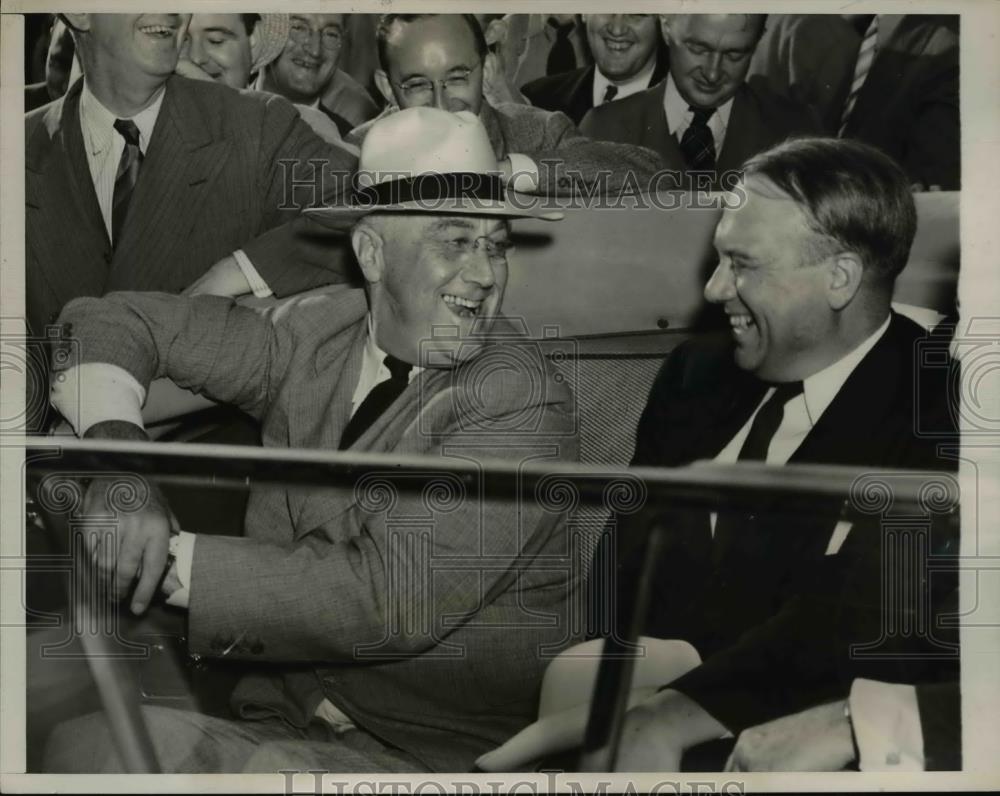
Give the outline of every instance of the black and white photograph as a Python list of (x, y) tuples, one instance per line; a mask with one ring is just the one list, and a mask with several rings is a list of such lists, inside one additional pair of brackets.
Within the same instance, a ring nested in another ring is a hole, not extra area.
[(601, 2), (296, 2), (261, 4), (203, 0), (167, 13), (155, 3), (19, 2), (0, 12), (0, 511), (0, 785), (5, 792), (539, 793), (980, 790), (1000, 789), (1000, 310), (996, 184), (1000, 181), (1000, 6), (985, 0), (934, 2), (633, 2), (620, 14)]

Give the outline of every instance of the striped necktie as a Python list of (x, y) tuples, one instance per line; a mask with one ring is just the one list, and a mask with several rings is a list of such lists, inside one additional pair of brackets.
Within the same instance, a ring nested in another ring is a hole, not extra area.
[(116, 173), (113, 196), (112, 215), (112, 245), (116, 247), (119, 242), (133, 192), (139, 176), (139, 171), (143, 158), (140, 146), (140, 133), (135, 123), (130, 120), (116, 119), (113, 125), (115, 130), (125, 139), (125, 146)]
[(869, 74), (872, 64), (877, 53), (878, 39), (878, 15), (874, 15), (865, 32), (858, 54), (851, 88), (843, 112), (838, 137), (844, 137), (848, 122), (862, 88)]

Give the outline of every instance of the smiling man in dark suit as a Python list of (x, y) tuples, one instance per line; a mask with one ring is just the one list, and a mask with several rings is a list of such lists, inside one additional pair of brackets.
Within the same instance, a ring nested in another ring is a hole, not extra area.
[[(353, 490), (253, 489), (243, 538), (171, 532), (171, 512), (160, 495), (120, 527), (121, 546), (93, 549), (104, 576), (123, 595), (142, 564), (131, 608), (141, 612), (161, 578), (170, 603), (187, 609), (190, 653), (243, 662), (248, 673), (234, 692), (232, 721), (167, 709), (146, 710), (160, 764), (168, 771), (272, 771), (299, 767), (343, 771), (464, 771), (478, 755), (530, 721), (544, 662), (540, 650), (570, 642), (566, 622), (571, 586), (561, 514), (534, 503), (487, 499), (469, 482), (453, 499), (404, 494), (385, 506), (359, 482)], [(149, 379), (160, 374), (240, 407), (261, 421), (265, 446), (425, 455), (449, 461), (577, 457), (572, 395), (534, 344), (518, 342), (515, 328), (499, 317), (507, 276), (511, 218), (561, 218), (503, 190), (488, 134), (473, 115), (419, 107), (398, 112), (373, 126), (361, 152), (361, 175), (375, 175), (356, 203), (322, 210), (323, 217), (347, 232), (366, 281), (366, 290), (337, 286), (266, 315), (223, 298), (131, 293), (73, 301), (62, 314), (80, 340), (82, 356), (55, 380), (54, 400), (85, 437), (143, 439), (138, 407)], [(58, 727), (49, 745), (50, 770), (113, 770), (121, 765), (101, 714)], [(65, 400), (75, 380), (86, 387), (84, 416)], [(87, 505), (103, 506), (100, 488), (91, 485)]]
[[(174, 75), (189, 14), (66, 14), (85, 73), (63, 98), (26, 115), (26, 212), (27, 234), (26, 291), (29, 328), (38, 336), (70, 298), (124, 289), (209, 292), (230, 295), (253, 292), (259, 295), (292, 293), (345, 278), (345, 268), (331, 251), (314, 248), (290, 222), (299, 216), (299, 207), (337, 197), (357, 162), (350, 154), (319, 139), (282, 98), (237, 93), (225, 87)], [(286, 188), (286, 176), (309, 182), (292, 194)]]
[(665, 77), (667, 70), (666, 52), (662, 44), (656, 14), (586, 14), (583, 18), (587, 33), (587, 38), (595, 63), (570, 71), (539, 78), (524, 85), (520, 90), (534, 106), (565, 113), (575, 124), (579, 124), (590, 109), (602, 104), (619, 100), (657, 84)]
[[(680, 467), (698, 461), (844, 465), (858, 467), (954, 469), (938, 455), (938, 443), (956, 444), (948, 409), (947, 367), (921, 372), (918, 342), (927, 338), (922, 327), (890, 310), (893, 286), (908, 257), (916, 228), (916, 211), (905, 172), (870, 145), (838, 139), (801, 139), (780, 145), (746, 162), (743, 182), (724, 211), (713, 239), (720, 261), (705, 288), (706, 299), (726, 311), (730, 334), (692, 339), (673, 351), (655, 380), (636, 433), (635, 466)], [(649, 639), (688, 642), (698, 653), (681, 668), (665, 665), (658, 684), (646, 671), (644, 681), (659, 691), (636, 699), (625, 720), (617, 764), (620, 771), (678, 771), (686, 749), (824, 702), (845, 699), (857, 676), (892, 683), (955, 678), (956, 647), (935, 647), (934, 634), (890, 638), (880, 657), (853, 656), (850, 645), (876, 641), (886, 627), (934, 626), (922, 605), (941, 605), (953, 591), (954, 577), (931, 578), (912, 557), (897, 573), (920, 597), (884, 606), (888, 559), (878, 521), (843, 521), (844, 497), (810, 499), (807, 513), (777, 498), (753, 512), (666, 512), (656, 520), (669, 531), (654, 566), (649, 606), (639, 632)], [(597, 555), (593, 627), (626, 627), (632, 619), (632, 594), (642, 565), (648, 518), (619, 517), (611, 544)], [(533, 756), (557, 750), (523, 742), (540, 737), (583, 740), (579, 712), (548, 717), (478, 763), (489, 770), (514, 770)], [(950, 528), (935, 529), (928, 540), (933, 555), (956, 555), (958, 543)], [(924, 434), (925, 429), (943, 429), (943, 437)], [(616, 605), (610, 617), (602, 605)]]
[(748, 158), (796, 133), (819, 133), (819, 125), (811, 111), (765, 89), (745, 83), (752, 55), (765, 27), (766, 15), (725, 14), (663, 15), (662, 33), (669, 46), (669, 74), (664, 82), (610, 105), (595, 107), (581, 122), (581, 132), (594, 139), (635, 144), (655, 149), (678, 175), (701, 172), (700, 182), (693, 178), (679, 178), (677, 187), (713, 187), (716, 177), (735, 170)]

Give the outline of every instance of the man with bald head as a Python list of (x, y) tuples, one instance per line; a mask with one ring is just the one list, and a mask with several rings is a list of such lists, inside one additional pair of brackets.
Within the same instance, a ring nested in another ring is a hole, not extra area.
[[(472, 14), (390, 14), (382, 16), (376, 33), (381, 69), (375, 72), (376, 83), (390, 105), (386, 114), (401, 108), (431, 106), (454, 112), (469, 111), (480, 116), (506, 176), (517, 189), (549, 195), (570, 195), (577, 191), (618, 191), (629, 180), (643, 190), (664, 164), (654, 151), (636, 146), (593, 141), (583, 137), (566, 115), (516, 103), (489, 104), (483, 96), (483, 74), (487, 48), (485, 37), (477, 19)], [(349, 142), (362, 141), (369, 127), (365, 125), (352, 132)]]
[(581, 122), (581, 131), (593, 139), (635, 144), (655, 149), (678, 175), (678, 187), (711, 188), (727, 173), (735, 171), (746, 159), (792, 135), (819, 132), (819, 124), (809, 109), (745, 82), (752, 55), (766, 26), (766, 15), (728, 14), (673, 14), (660, 17), (661, 32), (669, 48), (669, 71), (666, 81), (608, 106), (596, 106)]

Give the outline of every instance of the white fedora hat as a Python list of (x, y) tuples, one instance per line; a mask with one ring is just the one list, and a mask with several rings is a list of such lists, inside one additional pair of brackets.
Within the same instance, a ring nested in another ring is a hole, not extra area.
[(415, 107), (391, 113), (373, 124), (363, 141), (354, 189), (348, 204), (307, 209), (304, 213), (322, 223), (339, 228), (372, 212), (406, 212), (534, 218), (554, 221), (563, 218), (563, 212), (542, 209), (537, 197), (507, 189), (498, 170), (497, 160), (485, 128), (475, 115), (466, 111), (454, 113), (431, 107)]

